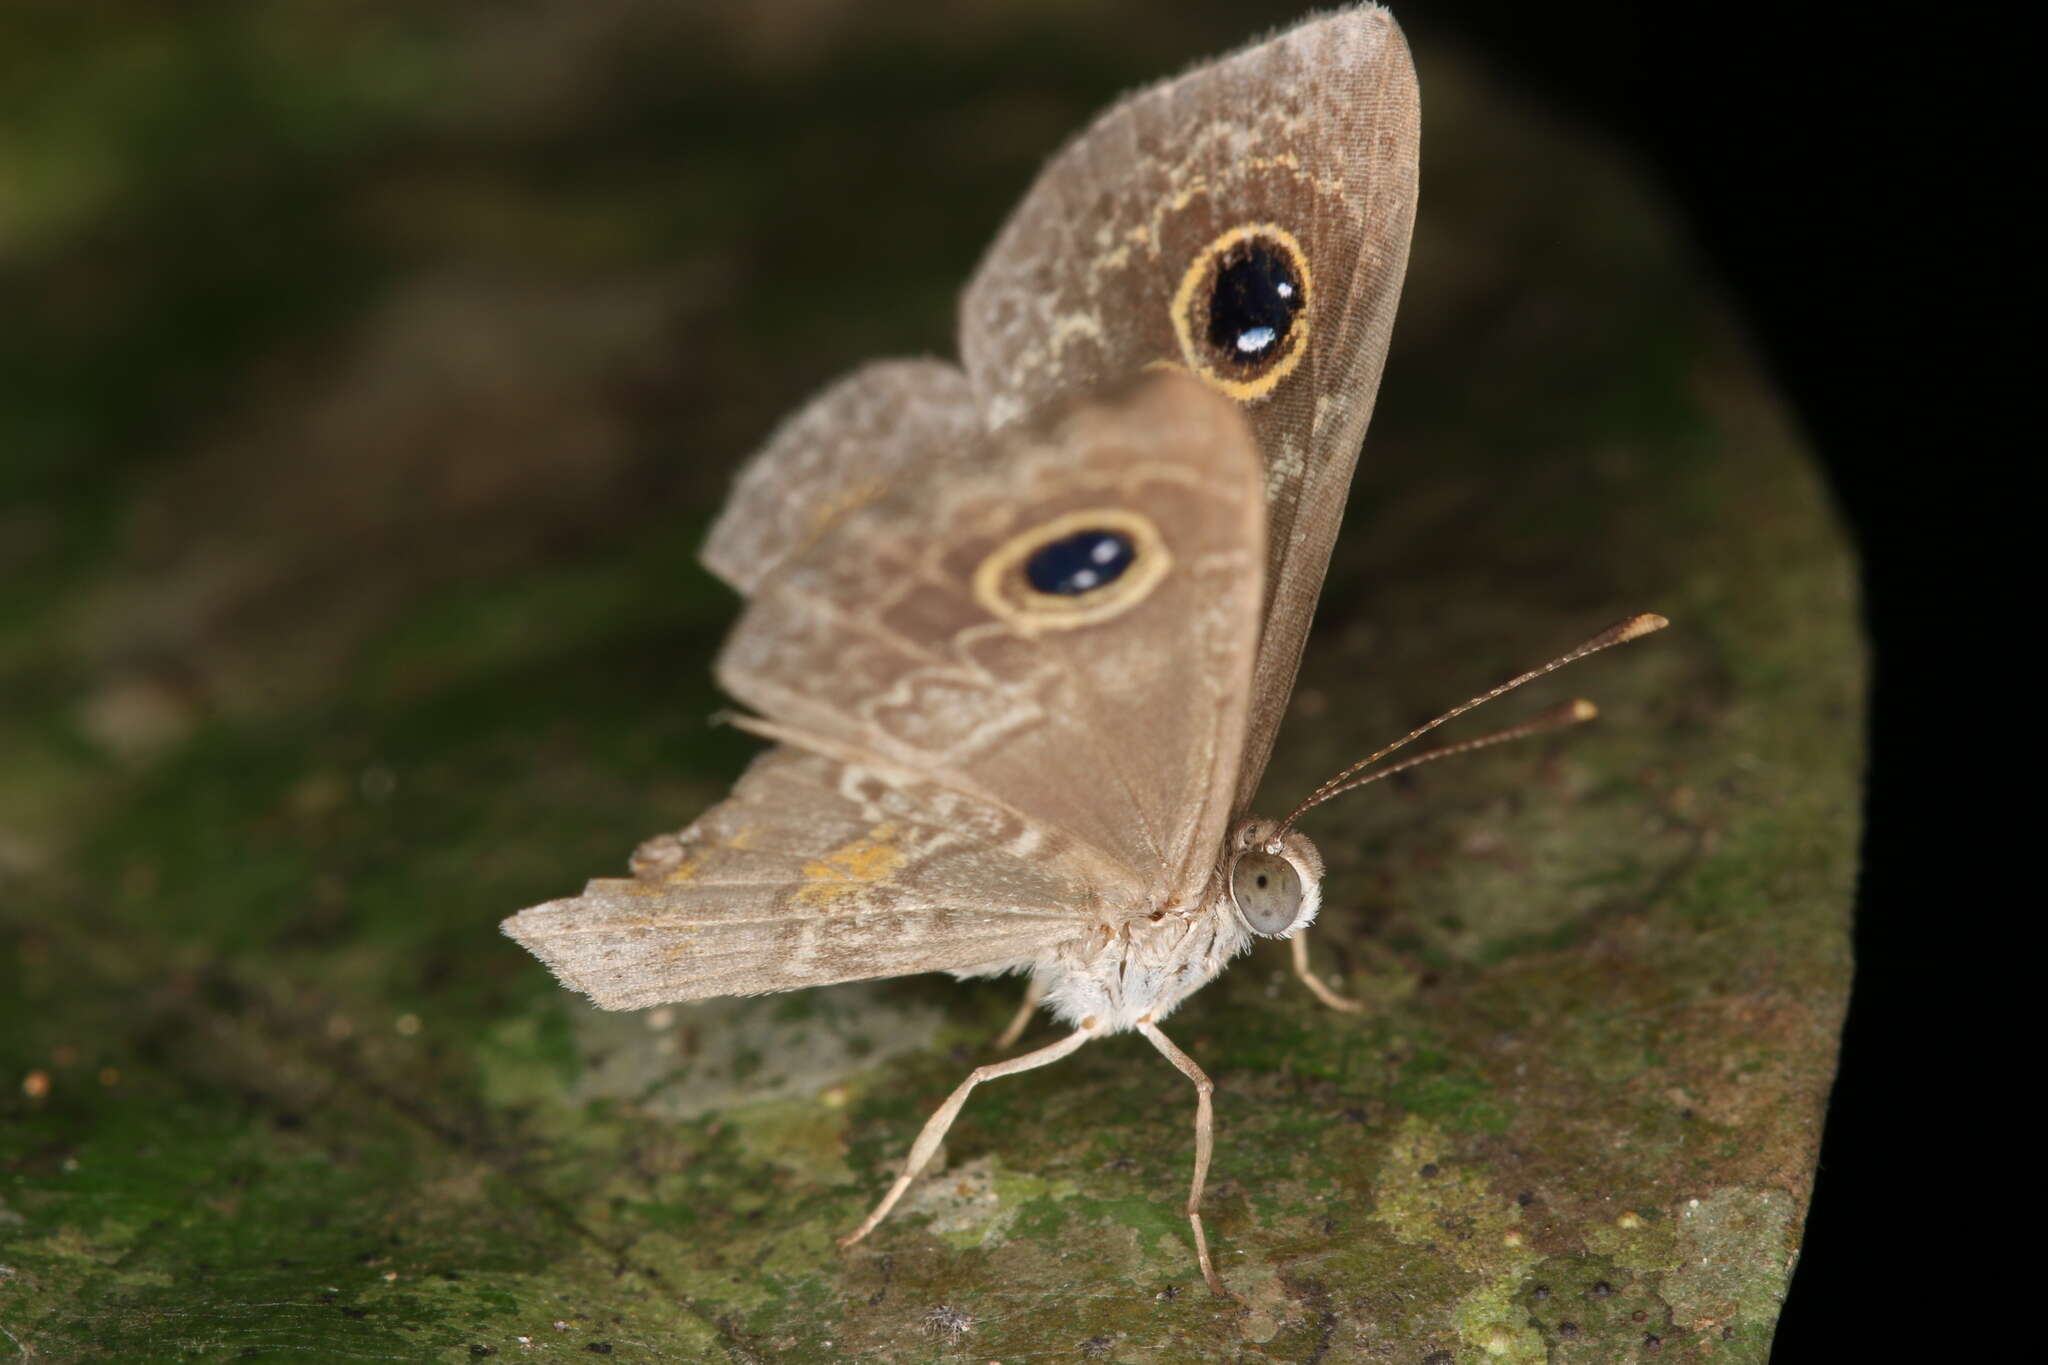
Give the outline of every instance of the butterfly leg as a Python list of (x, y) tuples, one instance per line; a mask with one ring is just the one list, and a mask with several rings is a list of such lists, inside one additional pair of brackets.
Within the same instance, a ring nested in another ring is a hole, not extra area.
[(860, 1241), (885, 1218), (936, 1151), (973, 1089), (982, 1082), (1044, 1066), (1068, 1056), (1095, 1035), (1097, 1028), (1092, 1019), (1073, 1034), (1046, 1047), (1008, 1060), (975, 1068), (926, 1123), (914, 1143), (898, 1178), (878, 1205), (854, 1231), (837, 1240), (842, 1249)]
[(1035, 973), (1028, 979), (1026, 992), (1014, 1017), (992, 1043), (993, 1050), (1003, 1051), (1014, 1045), (1028, 1025), (1044, 993), (1043, 983)]
[(1195, 1128), (1195, 1165), (1187, 1209), (1201, 1271), (1208, 1286), (1215, 1295), (1230, 1297), (1212, 1263), (1199, 1210), (1213, 1147), (1212, 1081), (1200, 1067), (1147, 1019), (1136, 1026), (1159, 1051), (1195, 1084), (1198, 1100)]
[(1307, 947), (1307, 928), (1292, 935), (1291, 944), (1293, 968), (1295, 974), (1323, 1004), (1334, 1009), (1351, 1012), (1362, 1011), (1366, 1006), (1359, 1000), (1336, 993), (1310, 970)]

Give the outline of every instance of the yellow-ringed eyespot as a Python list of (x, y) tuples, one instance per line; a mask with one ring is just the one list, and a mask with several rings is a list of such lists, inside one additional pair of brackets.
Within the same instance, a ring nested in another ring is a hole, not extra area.
[(1216, 389), (1244, 403), (1265, 397), (1297, 367), (1309, 344), (1313, 282), (1306, 255), (1296, 237), (1276, 223), (1260, 223), (1233, 227), (1204, 246), (1187, 268), (1172, 301), (1172, 319), (1187, 367)]
[(1173, 562), (1163, 539), (1152, 520), (1126, 508), (1108, 507), (1073, 511), (1011, 536), (985, 558), (974, 573), (973, 590), (979, 604), (1026, 634), (1077, 627), (1110, 619), (1137, 605), (1163, 580)]

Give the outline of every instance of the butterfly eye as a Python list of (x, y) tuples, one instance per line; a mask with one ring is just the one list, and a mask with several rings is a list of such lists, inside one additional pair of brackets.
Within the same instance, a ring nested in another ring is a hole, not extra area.
[(1293, 926), (1301, 909), (1303, 894), (1301, 878), (1291, 862), (1283, 856), (1251, 850), (1239, 856), (1231, 871), (1231, 895), (1250, 928), (1262, 936), (1282, 935)]
[(1115, 582), (1133, 562), (1137, 550), (1129, 537), (1114, 531), (1096, 528), (1081, 531), (1047, 543), (1025, 560), (1024, 572), (1032, 588), (1041, 593), (1065, 596), (1079, 596)]
[(1311, 282), (1307, 261), (1298, 241), (1276, 223), (1235, 227), (1209, 243), (1189, 265), (1173, 301), (1174, 322), (1187, 366), (1212, 386), (1243, 402), (1267, 395), (1299, 362), (1308, 341)]

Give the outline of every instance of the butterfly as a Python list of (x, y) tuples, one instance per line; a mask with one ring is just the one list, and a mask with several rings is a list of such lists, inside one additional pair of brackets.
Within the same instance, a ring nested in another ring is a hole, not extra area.
[[(1095, 1038), (1136, 1030), (1196, 1085), (1196, 1158), (1187, 1211), (1201, 1273), (1222, 1294), (1199, 1211), (1213, 1143), (1212, 1081), (1159, 1027), (1171, 1010), (1259, 937), (1293, 939), (1297, 974), (1331, 1004), (1351, 1006), (1308, 972), (1304, 933), (1320, 908), (1323, 862), (1294, 817), (1362, 779), (1355, 764), (1278, 822), (1248, 813), (1286, 707), (1384, 361), (1414, 217), (1419, 128), (1414, 69), (1387, 12), (1367, 5), (1330, 15), (1121, 101), (1052, 161), (1004, 228), (962, 296), (961, 366), (932, 359), (872, 363), (829, 388), (784, 424), (744, 469), (704, 548), (704, 563), (748, 599), (715, 668), (722, 687), (755, 712), (734, 722), (771, 741), (723, 801), (684, 830), (641, 845), (631, 872), (508, 918), (505, 930), (600, 1007), (622, 1009), (933, 971), (1031, 976), (1009, 1043), (1041, 1001), (1070, 1031), (1053, 1045), (977, 1069), (931, 1117), (886, 1196), (842, 1244), (864, 1238), (903, 1196), (978, 1083), (1056, 1062)], [(1638, 617), (1557, 663), (1653, 628)]]

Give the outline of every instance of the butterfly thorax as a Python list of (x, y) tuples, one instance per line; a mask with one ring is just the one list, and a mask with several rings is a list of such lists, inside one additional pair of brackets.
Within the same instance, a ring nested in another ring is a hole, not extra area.
[(1227, 839), (1196, 909), (1160, 908), (1116, 923), (1100, 922), (1090, 932), (1063, 944), (1034, 968), (1049, 1008), (1064, 1021), (1079, 1028), (1092, 1019), (1099, 1030), (1112, 1033), (1162, 1019), (1185, 998), (1213, 979), (1257, 937), (1288, 938), (1312, 922), (1319, 906), (1322, 858), (1299, 832), (1279, 832), (1273, 822), (1249, 818), (1239, 823)]
[(1157, 912), (1117, 925), (1100, 924), (1094, 932), (1062, 946), (1034, 969), (1045, 988), (1045, 1003), (1058, 1018), (1077, 1027), (1092, 1018), (1103, 1033), (1130, 1030), (1142, 1020), (1159, 1021), (1190, 994), (1215, 977), (1231, 959), (1249, 947), (1251, 937), (1218, 885), (1214, 883), (1199, 910)]

